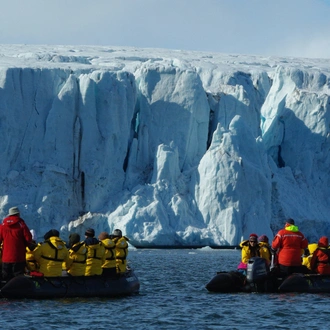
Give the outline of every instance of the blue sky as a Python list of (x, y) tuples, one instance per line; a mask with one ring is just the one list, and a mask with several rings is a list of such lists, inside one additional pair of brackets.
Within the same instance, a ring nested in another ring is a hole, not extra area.
[(0, 44), (53, 44), (127, 46), (222, 52), (226, 53), (251, 54), (269, 56), (330, 57), (330, 0), (130, 0), (13, 0), (9, 1), (1, 0), (0, 23)]

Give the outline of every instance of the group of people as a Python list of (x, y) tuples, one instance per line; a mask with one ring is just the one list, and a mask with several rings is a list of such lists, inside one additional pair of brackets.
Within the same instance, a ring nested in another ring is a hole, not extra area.
[(94, 228), (88, 228), (85, 232), (85, 236), (82, 241), (78, 233), (71, 233), (67, 244), (60, 238), (60, 234), (58, 230), (54, 229), (49, 230), (44, 236), (44, 241), (37, 243), (34, 230), (30, 231), (24, 220), (21, 218), (19, 209), (16, 207), (9, 208), (9, 213), (0, 226), (0, 238), (2, 269), (2, 280), (7, 281), (14, 277), (28, 272), (35, 275), (52, 277), (55, 276), (62, 276), (63, 272), (73, 276), (83, 276), (102, 275), (115, 278), (118, 274), (126, 272), (129, 239), (122, 235), (121, 229), (115, 229), (111, 235), (105, 232), (101, 232), (96, 239)]
[(250, 234), (249, 239), (239, 243), (242, 250), (242, 257), (238, 269), (244, 272), (246, 271), (248, 260), (253, 257), (260, 257), (265, 259), (269, 265), (272, 263), (272, 255), (274, 267), (280, 274), (287, 275), (293, 273), (309, 273), (330, 274), (330, 252), (328, 238), (325, 236), (321, 237), (317, 243), (308, 244), (308, 240), (299, 230), (293, 219), (288, 219), (285, 224), (284, 228), (279, 231), (275, 236), (271, 244), (267, 236), (263, 235), (259, 237), (255, 234)]

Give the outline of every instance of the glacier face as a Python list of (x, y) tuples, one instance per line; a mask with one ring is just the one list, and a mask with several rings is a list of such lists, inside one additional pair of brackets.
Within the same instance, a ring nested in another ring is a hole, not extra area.
[(5, 217), (10, 206), (17, 205), (30, 228), (35, 229), (40, 239), (49, 228), (61, 229), (63, 239), (72, 231), (82, 234), (87, 227), (93, 227), (98, 232), (121, 228), (134, 246), (201, 246), (236, 245), (252, 232), (272, 237), (288, 217), (292, 217), (311, 242), (323, 235), (330, 235), (329, 180), (330, 60), (314, 59), (280, 58), (135, 48), (103, 47), (2, 45), (0, 52), (0, 115), (1, 156), (0, 216)]

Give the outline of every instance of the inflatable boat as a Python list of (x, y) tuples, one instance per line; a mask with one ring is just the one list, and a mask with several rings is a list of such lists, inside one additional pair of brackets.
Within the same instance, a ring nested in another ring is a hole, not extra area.
[(129, 270), (125, 273), (113, 278), (101, 276), (73, 276), (51, 277), (46, 277), (23, 275), (15, 277), (6, 283), (0, 290), (0, 295), (5, 298), (12, 299), (45, 299), (83, 297), (111, 297), (131, 295), (139, 292), (140, 284), (133, 270)]
[(288, 276), (284, 276), (274, 271), (270, 271), (266, 261), (262, 258), (255, 257), (250, 259), (247, 265), (247, 271), (245, 276), (241, 271), (219, 272), (206, 284), (206, 289), (211, 292), (229, 293), (244, 292), (255, 292), (266, 293), (287, 292), (310, 293), (330, 293), (330, 275), (310, 274), (295, 273)]

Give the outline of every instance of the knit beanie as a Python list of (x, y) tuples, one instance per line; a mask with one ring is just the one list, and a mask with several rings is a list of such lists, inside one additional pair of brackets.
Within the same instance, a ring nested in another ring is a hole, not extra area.
[(253, 233), (251, 235), (250, 233), (249, 240), (252, 241), (258, 241), (258, 235)]

